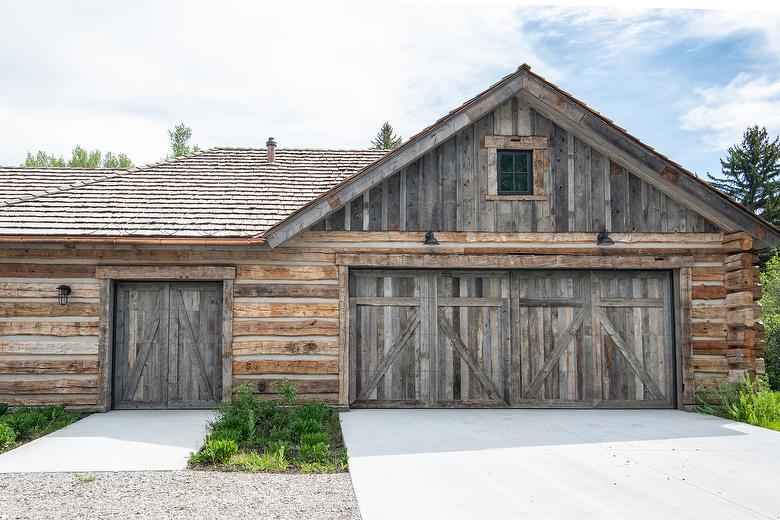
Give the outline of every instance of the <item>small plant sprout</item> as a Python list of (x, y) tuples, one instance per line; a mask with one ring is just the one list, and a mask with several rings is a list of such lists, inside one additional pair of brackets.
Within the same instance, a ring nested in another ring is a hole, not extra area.
[(94, 475), (83, 475), (77, 472), (74, 476), (77, 483), (82, 484), (92, 482), (96, 479)]
[(299, 391), (298, 386), (286, 379), (281, 380), (276, 380), (271, 383), (271, 389), (281, 395), (283, 404), (288, 405), (288, 406), (294, 404), (298, 397)]

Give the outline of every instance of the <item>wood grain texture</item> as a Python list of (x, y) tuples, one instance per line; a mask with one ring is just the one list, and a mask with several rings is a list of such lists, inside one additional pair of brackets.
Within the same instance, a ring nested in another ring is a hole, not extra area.
[(337, 272), (335, 266), (327, 266), (315, 265), (307, 266), (251, 265), (239, 265), (236, 269), (236, 277), (240, 279), (255, 280), (335, 280), (337, 276)]
[(238, 320), (233, 322), (233, 333), (235, 337), (256, 335), (275, 336), (338, 336), (339, 324), (337, 320), (315, 319), (302, 319), (279, 321), (264, 319)]
[(0, 302), (0, 317), (41, 317), (43, 318), (65, 316), (98, 317), (98, 304), (94, 303), (90, 303), (70, 302), (65, 305), (61, 305), (55, 301), (53, 302)]
[(233, 305), (233, 316), (237, 318), (287, 317), (325, 317), (338, 318), (338, 303), (323, 303), (317, 302), (295, 303), (281, 302), (283, 303), (269, 302), (235, 301)]
[(234, 361), (233, 366), (233, 372), (235, 375), (258, 374), (329, 374), (338, 375), (338, 361), (329, 359), (321, 360), (275, 360), (253, 360), (249, 361), (239, 360)]

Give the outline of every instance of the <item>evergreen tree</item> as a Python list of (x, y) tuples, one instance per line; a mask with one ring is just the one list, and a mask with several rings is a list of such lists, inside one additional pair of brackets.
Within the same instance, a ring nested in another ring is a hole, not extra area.
[(754, 124), (745, 131), (742, 142), (729, 148), (727, 158), (721, 160), (723, 178), (718, 178), (708, 174), (710, 184), (722, 191), (750, 209), (768, 220), (776, 223), (780, 221), (780, 136), (770, 140), (767, 129)]
[(116, 154), (112, 152), (106, 152), (104, 156), (100, 150), (89, 151), (78, 145), (73, 149), (70, 160), (66, 161), (61, 157), (56, 156), (43, 151), (38, 151), (36, 155), (28, 152), (26, 159), (23, 166), (28, 167), (49, 167), (72, 168), (82, 168), (91, 169), (103, 167), (106, 168), (129, 168), (133, 166), (133, 163), (124, 152)]
[(393, 128), (389, 122), (384, 122), (375, 138), (372, 141), (371, 149), (393, 149), (399, 146), (402, 142), (402, 138), (396, 135)]
[(172, 155), (167, 157), (167, 159), (175, 158), (199, 152), (200, 148), (196, 145), (191, 147), (188, 143), (192, 136), (192, 132), (191, 128), (182, 123), (175, 126), (174, 131), (168, 131), (171, 147)]

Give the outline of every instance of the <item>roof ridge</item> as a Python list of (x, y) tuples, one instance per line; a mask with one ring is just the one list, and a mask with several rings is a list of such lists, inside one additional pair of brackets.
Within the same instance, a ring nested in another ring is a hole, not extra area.
[[(391, 150), (389, 149), (361, 148), (327, 148), (305, 147), (285, 147), (287, 148), (277, 147), (275, 151), (324, 151), (347, 152), (386, 152)], [(263, 147), (256, 148), (252, 147), (215, 146), (209, 149), (209, 151), (214, 150), (230, 150), (257, 151), (264, 151), (267, 149)]]

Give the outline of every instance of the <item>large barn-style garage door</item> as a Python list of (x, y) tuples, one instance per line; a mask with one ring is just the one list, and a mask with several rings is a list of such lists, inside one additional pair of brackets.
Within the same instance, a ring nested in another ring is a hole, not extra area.
[(632, 407), (672, 407), (674, 403), (674, 370), (669, 272), (524, 270), (510, 271), (352, 270), (350, 277), (350, 401), (352, 406), (385, 407)]
[(114, 333), (113, 408), (206, 408), (215, 405), (221, 396), (221, 320), (222, 288), (220, 283), (200, 282), (165, 283), (161, 282), (123, 282), (117, 284), (116, 291)]

